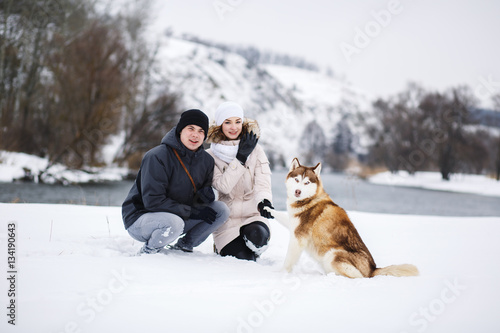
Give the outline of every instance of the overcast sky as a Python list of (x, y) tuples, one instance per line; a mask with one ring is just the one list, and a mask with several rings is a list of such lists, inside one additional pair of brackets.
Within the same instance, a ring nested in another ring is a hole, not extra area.
[(443, 89), (467, 83), (476, 93), (477, 97), (482, 98), (490, 91), (500, 91), (500, 0), (494, 0), (279, 0), (153, 0), (153, 20), (156, 31), (171, 26), (175, 34), (192, 33), (209, 40), (246, 45), (253, 45), (265, 50), (270, 50), (301, 56), (322, 66), (329, 66), (338, 76), (343, 76), (354, 85), (375, 95), (385, 96), (402, 91), (408, 81), (415, 81), (430, 89)]

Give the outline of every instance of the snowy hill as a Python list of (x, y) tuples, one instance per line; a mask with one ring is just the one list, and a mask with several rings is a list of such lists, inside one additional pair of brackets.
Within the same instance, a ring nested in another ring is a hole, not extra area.
[[(280, 272), (288, 242), (288, 231), (276, 223), (271, 223), (271, 238), (269, 248), (256, 263), (216, 256), (212, 250), (212, 238), (208, 239), (190, 254), (169, 251), (156, 255), (134, 256), (141, 245), (130, 237), (124, 229), (119, 207), (25, 204), (0, 204), (0, 242), (4, 250), (1, 256), (5, 274), (0, 286), (4, 294), (4, 318), (0, 324), (0, 332), (144, 332), (151, 331), (188, 333), (193, 332), (377, 332), (498, 332), (500, 328), (497, 311), (500, 306), (500, 268), (499, 217), (445, 217), (375, 214), (350, 211), (349, 215), (379, 266), (401, 263), (413, 263), (419, 268), (421, 276), (408, 278), (378, 277), (367, 279), (350, 279), (332, 274), (324, 275), (315, 263), (304, 254), (292, 274)], [(15, 260), (13, 268), (7, 270), (7, 242), (15, 245)], [(14, 304), (15, 327), (8, 323), (10, 310), (5, 308), (12, 300)], [(15, 290), (15, 295), (8, 296), (8, 290)], [(7, 278), (13, 276), (14, 286)], [(9, 235), (9, 225), (14, 235)]]
[(298, 142), (305, 127), (310, 121), (315, 120), (320, 123), (327, 138), (331, 138), (333, 129), (339, 119), (348, 115), (354, 133), (360, 132), (356, 128), (355, 116), (367, 108), (369, 100), (365, 94), (352, 88), (347, 84), (321, 73), (302, 69), (274, 65), (262, 66), (250, 66), (246, 59), (237, 54), (189, 41), (164, 37), (158, 56), (160, 62), (158, 74), (159, 80), (167, 81), (175, 92), (182, 95), (181, 107), (186, 108), (196, 107), (205, 111), (212, 120), (216, 108), (222, 101), (233, 100), (241, 104), (244, 108), (248, 117), (258, 120), (262, 131), (261, 142), (272, 159), (286, 161), (286, 166), (298, 153)]
[(316, 121), (322, 129), (327, 139), (331, 141), (336, 133), (336, 126), (341, 121), (345, 121), (355, 138), (353, 147), (356, 152), (364, 152), (369, 141), (364, 132), (364, 125), (360, 121), (372, 116), (371, 108), (372, 96), (367, 92), (355, 88), (344, 82), (323, 73), (293, 67), (272, 65), (265, 65), (266, 70), (293, 93), (296, 98), (301, 101), (302, 111), (301, 126), (296, 133), (301, 133), (309, 122)]

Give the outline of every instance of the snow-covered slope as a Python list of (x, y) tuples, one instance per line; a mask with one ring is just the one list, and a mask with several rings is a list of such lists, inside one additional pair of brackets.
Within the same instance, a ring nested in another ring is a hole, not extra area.
[[(321, 127), (326, 138), (330, 143), (336, 133), (336, 126), (341, 121), (345, 121), (354, 136), (354, 152), (365, 152), (366, 145), (370, 142), (365, 133), (363, 121), (372, 116), (371, 107), (372, 96), (367, 92), (357, 89), (345, 82), (321, 72), (311, 71), (293, 67), (273, 65), (265, 65), (266, 70), (282, 84), (293, 93), (296, 98), (301, 102), (302, 108), (300, 123), (297, 133), (302, 133), (305, 127), (309, 122), (314, 121)], [(297, 135), (297, 144), (301, 136)]]
[(158, 59), (160, 60), (158, 79), (168, 82), (171, 88), (182, 95), (182, 108), (199, 108), (205, 111), (212, 120), (217, 105), (226, 100), (234, 100), (243, 106), (248, 117), (258, 120), (262, 130), (261, 142), (272, 159), (284, 161), (287, 166), (289, 161), (299, 153), (299, 141), (305, 127), (310, 121), (315, 120), (320, 123), (327, 138), (331, 138), (333, 129), (339, 119), (346, 115), (352, 118), (350, 124), (353, 128), (353, 132), (357, 133), (354, 116), (364, 110), (369, 103), (366, 95), (352, 88), (347, 84), (321, 73), (291, 67), (277, 66), (250, 66), (246, 60), (239, 55), (216, 48), (188, 41), (165, 37), (159, 51)]
[[(351, 218), (379, 266), (402, 263), (413, 263), (419, 268), (421, 276), (408, 278), (380, 277), (369, 279), (350, 279), (332, 274), (326, 275), (304, 254), (292, 274), (280, 272), (288, 242), (288, 231), (274, 222), (270, 223), (272, 235), (269, 248), (256, 263), (214, 255), (211, 237), (190, 254), (172, 252), (138, 257), (134, 255), (141, 245), (130, 237), (124, 229), (119, 207), (24, 204), (0, 204), (0, 243), (3, 249), (0, 256), (4, 274), (0, 284), (4, 309), (0, 332), (149, 332), (298, 332), (499, 332), (498, 310), (500, 305), (500, 268), (499, 217), (444, 217), (395, 215), (349, 212)], [(7, 243), (15, 245), (15, 260), (13, 268), (7, 269)], [(15, 304), (16, 327), (7, 323), (11, 299)], [(7, 278), (14, 274), (14, 286)], [(8, 237), (9, 223), (14, 234)], [(7, 296), (10, 289), (15, 290), (15, 295)]]

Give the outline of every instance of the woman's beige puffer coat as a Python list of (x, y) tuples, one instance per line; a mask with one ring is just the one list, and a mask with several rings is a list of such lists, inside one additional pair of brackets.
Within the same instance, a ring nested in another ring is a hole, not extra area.
[[(212, 185), (218, 192), (219, 197), (218, 200), (225, 202), (228, 206), (230, 210), (230, 215), (228, 221), (217, 230), (213, 234), (216, 249), (219, 253), (223, 247), (240, 235), (240, 230), (241, 226), (257, 221), (261, 221), (269, 226), (267, 219), (261, 216), (257, 208), (258, 203), (264, 199), (267, 199), (272, 202), (271, 181), (271, 171), (268, 159), (261, 146), (258, 143), (243, 166), (236, 158), (229, 163), (222, 160), (215, 155), (212, 148), (206, 151), (213, 156), (215, 161), (213, 181)], [(225, 141), (225, 135), (222, 133), (221, 126), (212, 125), (209, 130), (207, 142), (227, 145), (238, 146), (240, 140), (233, 140)], [(260, 132), (257, 121), (245, 118), (243, 125), (242, 133), (253, 131), (259, 138)]]

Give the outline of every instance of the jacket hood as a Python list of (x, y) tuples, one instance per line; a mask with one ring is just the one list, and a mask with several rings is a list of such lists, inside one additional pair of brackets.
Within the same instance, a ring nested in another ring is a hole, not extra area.
[[(217, 126), (214, 122), (210, 127), (208, 131), (207, 139), (207, 143), (219, 143), (223, 141), (227, 141), (226, 137), (222, 131), (222, 125)], [(260, 138), (260, 129), (257, 121), (249, 118), (245, 118), (243, 123), (242, 130), (242, 134), (248, 133), (252, 131), (257, 135), (257, 138)]]
[(176, 127), (174, 127), (162, 138), (161, 143), (176, 149), (182, 149), (182, 145), (179, 138), (177, 137), (176, 132)]

